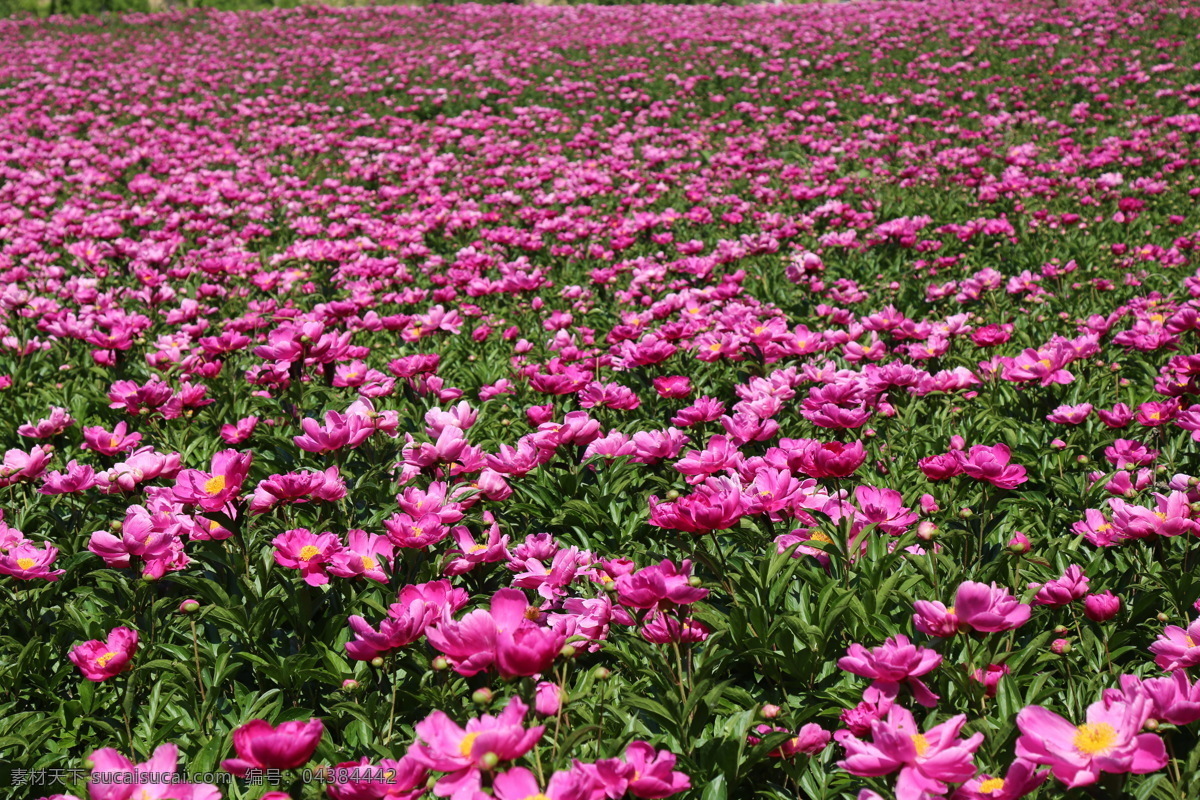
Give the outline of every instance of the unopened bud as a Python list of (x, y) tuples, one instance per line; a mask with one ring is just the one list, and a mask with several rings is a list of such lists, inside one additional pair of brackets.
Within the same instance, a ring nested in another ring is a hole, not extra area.
[(486, 706), (492, 703), (494, 696), (492, 691), (485, 687), (475, 690), (472, 694), (472, 701), (475, 705), (482, 706)]
[(1056, 654), (1061, 655), (1071, 652), (1072, 646), (1069, 640), (1060, 638), (1055, 640), (1051, 645), (1051, 650)]
[(593, 670), (592, 674), (595, 680), (602, 681), (608, 680), (612, 674), (610, 670), (602, 666), (598, 666)]
[(186, 599), (180, 603), (178, 610), (181, 614), (192, 614), (199, 610), (200, 604), (196, 599)]
[(493, 770), (499, 763), (499, 758), (494, 752), (487, 752), (481, 757), (480, 762), (482, 767), (487, 770)]
[(666, 498), (668, 501), (672, 501), (676, 500), (680, 497), (680, 493), (676, 490), (672, 489), (666, 493)]
[(781, 711), (779, 706), (772, 704), (765, 704), (760, 711), (762, 718), (769, 720), (777, 718)]
[(1158, 720), (1152, 717), (1147, 719), (1143, 726), (1145, 730), (1151, 731), (1155, 731), (1159, 728), (1160, 724)]
[(1157, 621), (1161, 623), (1165, 623), (1169, 621), (1170, 617), (1166, 614), (1161, 612), (1156, 616)]
[(929, 520), (924, 520), (919, 523), (917, 530), (917, 537), (924, 541), (930, 541), (937, 535), (938, 531), (936, 524)]
[(693, 588), (699, 588), (702, 584), (702, 579), (698, 576), (693, 575), (689, 577), (688, 581), (689, 585)]
[(370, 660), (371, 666), (378, 668), (382, 667), (384, 663), (384, 659), (380, 656), (376, 656)]
[(436, 671), (443, 671), (449, 668), (450, 665), (448, 660), (442, 656), (438, 656), (433, 659), (431, 663), (431, 668)]
[(577, 649), (572, 645), (566, 645), (560, 650), (560, 655), (565, 658), (572, 658), (576, 655)]
[(964, 519), (970, 519), (974, 514), (973, 510), (969, 507), (964, 507), (959, 510), (959, 516)]

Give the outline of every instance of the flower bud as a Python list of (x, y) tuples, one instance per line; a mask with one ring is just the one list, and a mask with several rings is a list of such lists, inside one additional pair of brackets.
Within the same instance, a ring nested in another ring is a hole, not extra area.
[(342, 689), (346, 691), (353, 691), (359, 688), (359, 682), (353, 679), (345, 679), (342, 684)]
[(1156, 616), (1157, 621), (1161, 623), (1165, 623), (1169, 621), (1170, 617), (1166, 614), (1161, 612)]
[(1147, 719), (1143, 726), (1145, 730), (1151, 731), (1155, 731), (1159, 728), (1160, 724), (1158, 720), (1152, 717)]
[(922, 520), (917, 527), (917, 537), (923, 541), (930, 541), (937, 535), (938, 531), (936, 524), (929, 520)]
[(384, 659), (380, 656), (376, 656), (370, 660), (371, 666), (378, 668), (382, 667), (384, 663)]
[(487, 770), (492, 770), (499, 764), (499, 758), (494, 752), (487, 752), (481, 757), (480, 762), (482, 767)]
[(559, 685), (546, 681), (542, 681), (537, 684), (535, 691), (534, 706), (536, 713), (542, 716), (552, 716), (558, 714), (565, 699)]
[(693, 588), (699, 588), (702, 584), (702, 579), (699, 577), (694, 575), (689, 577), (688, 582), (689, 586)]
[(1069, 633), (1069, 628), (1066, 626), (1061, 624), (1054, 627), (1054, 633), (1061, 636), (1062, 635)]
[(612, 674), (610, 670), (602, 666), (597, 666), (592, 673), (594, 679), (600, 681), (608, 680)]
[(431, 663), (431, 668), (436, 671), (444, 671), (450, 667), (449, 661), (443, 656), (438, 656), (433, 659)]
[(973, 510), (969, 507), (963, 507), (958, 511), (960, 518), (967, 519), (971, 518), (974, 514)]
[(1088, 595), (1084, 600), (1084, 613), (1087, 618), (1096, 622), (1106, 621), (1116, 616), (1121, 607), (1121, 600), (1110, 591), (1106, 591), (1102, 593)]
[(677, 490), (673, 489), (667, 492), (665, 496), (668, 501), (672, 501), (676, 500), (680, 497), (680, 493)]
[(471, 698), (473, 703), (478, 706), (486, 706), (491, 704), (494, 697), (493, 692), (489, 689), (485, 687), (477, 689), (473, 692)]
[(1008, 543), (1008, 547), (1011, 552), (1019, 554), (1023, 554), (1029, 552), (1031, 548), (1031, 544), (1028, 538), (1020, 531), (1015, 531)]
[(572, 645), (566, 645), (560, 650), (560, 655), (565, 658), (572, 658), (576, 655), (577, 649)]
[(196, 599), (185, 599), (178, 607), (179, 612), (183, 614), (192, 614), (199, 610), (200, 604)]
[(779, 706), (772, 704), (765, 704), (760, 711), (762, 718), (769, 720), (777, 718), (781, 711)]
[(1060, 638), (1055, 640), (1051, 645), (1051, 649), (1055, 654), (1062, 655), (1070, 652), (1072, 648), (1071, 644), (1069, 640)]

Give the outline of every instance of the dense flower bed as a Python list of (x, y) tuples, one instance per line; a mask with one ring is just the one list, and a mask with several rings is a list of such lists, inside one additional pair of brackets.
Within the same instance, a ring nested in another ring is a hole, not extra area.
[(628, 798), (1190, 798), (1200, 774), (1199, 390), (1200, 6), (1187, 2), (967, 2), (745, 8), (405, 8), (0, 21), (0, 755), (20, 793), (118, 800), (290, 797), (587, 800)]

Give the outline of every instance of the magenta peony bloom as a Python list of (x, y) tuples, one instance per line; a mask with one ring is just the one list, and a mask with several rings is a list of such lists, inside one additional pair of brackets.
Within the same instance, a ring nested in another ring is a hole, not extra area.
[(978, 445), (971, 447), (962, 464), (962, 472), (973, 479), (986, 481), (999, 488), (1012, 489), (1028, 480), (1024, 466), (1010, 464), (1010, 450), (1004, 443), (991, 446)]
[(363, 577), (382, 583), (387, 582), (387, 575), (383, 568), (390, 565), (395, 546), (382, 536), (357, 529), (347, 531), (347, 544), (345, 548), (333, 554), (328, 563), (328, 572), (336, 576), (348, 578)]
[(132, 659), (137, 649), (139, 637), (136, 631), (125, 627), (120, 627), (112, 629), (105, 641), (91, 640), (77, 646), (70, 651), (69, 658), (81, 671), (88, 680), (99, 682), (106, 680), (130, 668)]
[(955, 635), (960, 631), (961, 623), (954, 607), (949, 608), (940, 602), (934, 601), (916, 601), (912, 604), (914, 608), (913, 623), (916, 630), (927, 635), (942, 638), (947, 638)]
[(437, 795), (474, 797), (482, 784), (481, 772), (494, 770), (498, 763), (514, 761), (531, 750), (544, 731), (544, 725), (526, 729), (522, 723), (529, 708), (515, 696), (498, 716), (486, 715), (469, 721), (464, 729), (453, 722), (444, 712), (435, 711), (415, 726), (417, 738), (408, 755), (418, 764), (430, 770), (448, 773), (439, 780), (434, 790)]
[(0, 552), (0, 574), (7, 575), (19, 580), (39, 580), (56, 581), (66, 570), (52, 570), (51, 568), (59, 553), (59, 549), (45, 542), (40, 548), (26, 539), (15, 544), (6, 552)]
[(243, 778), (250, 769), (292, 769), (303, 766), (310, 760), (322, 737), (324, 728), (320, 719), (313, 718), (307, 721), (291, 721), (282, 723), (276, 727), (261, 719), (255, 719), (235, 729), (232, 736), (237, 758), (223, 760), (220, 768), (236, 776)]
[(219, 452), (213, 456), (210, 471), (187, 469), (178, 473), (174, 490), (175, 497), (179, 502), (196, 505), (207, 511), (218, 511), (237, 497), (248, 474), (253, 455), (230, 449)]
[(649, 566), (638, 571), (619, 575), (615, 582), (618, 602), (628, 608), (641, 609), (670, 608), (676, 605), (687, 605), (704, 599), (709, 593), (708, 589), (692, 586), (690, 582), (691, 562), (685, 559), (678, 568), (669, 560), (665, 559), (658, 564)]
[(1088, 595), (1084, 601), (1084, 613), (1087, 618), (1093, 621), (1100, 622), (1106, 621), (1114, 617), (1119, 611), (1121, 607), (1121, 600), (1109, 590), (1102, 593)]
[(901, 683), (905, 683), (910, 687), (917, 702), (932, 708), (938, 699), (919, 678), (937, 668), (942, 661), (941, 655), (930, 649), (914, 645), (903, 634), (886, 639), (882, 646), (869, 650), (856, 642), (848, 648), (847, 655), (838, 661), (839, 668), (853, 674), (872, 679), (871, 686), (882, 694), (894, 697)]
[(629, 744), (624, 754), (624, 762), (633, 769), (629, 779), (628, 792), (635, 797), (652, 799), (665, 798), (692, 787), (688, 775), (674, 769), (676, 761), (676, 755), (666, 750), (656, 751), (651, 745), (643, 741), (635, 741)]
[(493, 796), (498, 800), (590, 800), (598, 795), (593, 791), (594, 781), (590, 776), (578, 769), (554, 772), (543, 791), (535, 776), (528, 769), (517, 767), (495, 777), (493, 785)]
[(994, 632), (1012, 630), (1020, 627), (1029, 620), (1031, 613), (1031, 606), (1022, 603), (1010, 594), (1008, 589), (999, 587), (994, 583), (990, 585), (968, 581), (960, 585), (957, 591), (953, 609), (963, 625), (980, 632)]
[(1070, 565), (1061, 577), (1042, 584), (1031, 583), (1029, 588), (1038, 588), (1039, 590), (1032, 601), (1034, 605), (1045, 605), (1054, 607), (1063, 606), (1083, 597), (1087, 594), (1089, 580), (1078, 565)]
[(1011, 673), (1010, 668), (1006, 665), (989, 664), (986, 668), (974, 670), (971, 674), (971, 678), (984, 686), (986, 697), (994, 697), (997, 693), (1000, 680)]
[(543, 627), (528, 617), (531, 609), (523, 592), (518, 589), (502, 589), (493, 596), (489, 610), (477, 609), (466, 614), (461, 620), (443, 619), (431, 625), (425, 632), (430, 644), (447, 657), (457, 672), (468, 677), (494, 666), (502, 677), (532, 676), (547, 671), (566, 645), (567, 631)]
[(1152, 700), (1142, 692), (1132, 697), (1109, 703), (1101, 701), (1088, 706), (1085, 724), (1076, 725), (1040, 706), (1025, 707), (1017, 716), (1017, 724), (1021, 734), (1016, 743), (1016, 757), (1041, 765), (1049, 766), (1054, 776), (1070, 788), (1095, 783), (1102, 773), (1149, 773), (1162, 768), (1168, 763), (1163, 742), (1157, 734), (1140, 733), (1153, 708)]
[(1175, 669), (1170, 676), (1147, 679), (1141, 682), (1142, 689), (1153, 702), (1152, 718), (1176, 725), (1187, 725), (1200, 719), (1200, 679), (1195, 683), (1190, 682), (1184, 669)]
[(1162, 670), (1171, 671), (1193, 667), (1200, 664), (1200, 618), (1197, 618), (1185, 629), (1175, 626), (1167, 626), (1154, 644), (1149, 649), (1156, 655), (1155, 662)]
[[(383, 758), (374, 766), (366, 756), (355, 762), (341, 762), (325, 774), (327, 795), (335, 800), (416, 800), (426, 794), (428, 771), (408, 756), (397, 759)], [(290, 796), (281, 793), (279, 800), (291, 800)], [(269, 795), (265, 795), (259, 800), (269, 800)]]
[(852, 475), (861, 465), (865, 459), (866, 453), (861, 441), (854, 441), (848, 445), (838, 442), (819, 443), (814, 441), (801, 455), (801, 468), (804, 473), (815, 478), (843, 478)]
[[(790, 738), (768, 753), (772, 757), (781, 758), (791, 758), (800, 754), (815, 755), (823, 751), (831, 739), (831, 733), (815, 723), (807, 723)], [(760, 736), (780, 732), (791, 732), (786, 728), (776, 727), (764, 724), (756, 726), (754, 734), (747, 736), (748, 744), (758, 744), (761, 740)]]
[(362, 616), (352, 615), (348, 621), (355, 638), (346, 644), (347, 653), (356, 660), (368, 661), (381, 654), (417, 641), (431, 624), (448, 619), (466, 604), (468, 596), (464, 589), (451, 588), (449, 580), (440, 580), (423, 584), (406, 586), (399, 593), (398, 601), (389, 607), (387, 616), (380, 624), (377, 632)]
[(127, 422), (123, 421), (117, 424), (111, 433), (98, 426), (83, 428), (83, 450), (93, 450), (103, 455), (110, 456), (133, 450), (138, 446), (142, 438), (140, 433), (128, 433)]
[(673, 375), (654, 378), (653, 383), (655, 389), (659, 396), (668, 399), (680, 399), (688, 397), (692, 390), (690, 379), (684, 376)]
[(948, 790), (947, 783), (964, 781), (974, 776), (973, 755), (985, 738), (982, 733), (977, 733), (964, 740), (957, 738), (966, 721), (966, 715), (959, 715), (921, 734), (911, 713), (900, 706), (892, 706), (885, 719), (871, 723), (872, 742), (865, 742), (852, 735), (840, 739), (847, 757), (837, 764), (852, 774), (862, 777), (878, 777), (899, 771), (896, 788), (897, 800), (921, 800), (932, 794), (945, 794)]
[(981, 774), (962, 785), (952, 796), (952, 800), (1018, 800), (1033, 791), (1046, 781), (1050, 774), (1048, 770), (1035, 771), (1035, 766), (1028, 761), (1018, 758), (1010, 766), (1003, 778)]
[(157, 800), (161, 798), (175, 800), (219, 800), (221, 794), (216, 786), (183, 782), (178, 770), (178, 752), (175, 744), (164, 744), (157, 747), (148, 761), (136, 765), (113, 748), (105, 748), (95, 751), (87, 758), (93, 767), (87, 782), (90, 800)]
[(276, 563), (283, 567), (300, 570), (304, 581), (311, 586), (323, 585), (329, 582), (326, 568), (336, 554), (342, 551), (343, 544), (335, 534), (328, 532), (315, 534), (305, 528), (287, 530), (273, 539), (272, 543), (275, 548), (274, 557)]
[(955, 450), (944, 454), (940, 454), (923, 458), (918, 461), (918, 467), (929, 480), (935, 481), (944, 480), (962, 474), (964, 459), (960, 451)]

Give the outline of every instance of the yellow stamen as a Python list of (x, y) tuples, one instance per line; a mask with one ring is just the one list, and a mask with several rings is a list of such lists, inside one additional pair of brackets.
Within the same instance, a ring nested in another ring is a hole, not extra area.
[(472, 749), (475, 739), (479, 736), (479, 732), (470, 732), (472, 733), (467, 733), (461, 741), (459, 747), (460, 754), (465, 757), (470, 757)]
[(97, 666), (101, 667), (105, 667), (109, 661), (117, 655), (117, 652), (109, 651), (98, 657), (96, 661)]
[(1077, 726), (1077, 732), (1073, 739), (1073, 745), (1079, 753), (1089, 756), (1103, 756), (1109, 754), (1114, 748), (1117, 741), (1117, 731), (1111, 724), (1103, 722), (1099, 723), (1087, 723)]
[(218, 474), (209, 479), (205, 482), (203, 487), (206, 493), (212, 496), (220, 494), (226, 487), (226, 479), (224, 475)]
[(978, 789), (979, 793), (984, 794), (992, 794), (1003, 790), (1005, 785), (1004, 779), (998, 778), (991, 778), (981, 783)]
[(320, 553), (319, 548), (313, 545), (305, 545), (301, 550), (299, 556), (300, 560), (309, 561)]
[(361, 556), (360, 558), (362, 566), (364, 570), (373, 570), (377, 568), (377, 563), (375, 559), (369, 556)]
[(18, 567), (23, 570), (27, 570), (31, 569), (35, 566), (36, 562), (34, 559), (28, 558), (18, 558), (17, 563)]
[(912, 741), (915, 747), (917, 756), (920, 757), (926, 753), (930, 745), (924, 734), (916, 734), (911, 736)]

